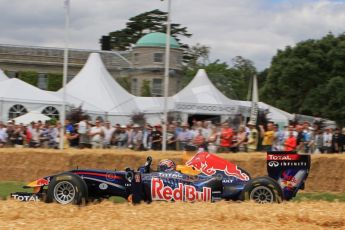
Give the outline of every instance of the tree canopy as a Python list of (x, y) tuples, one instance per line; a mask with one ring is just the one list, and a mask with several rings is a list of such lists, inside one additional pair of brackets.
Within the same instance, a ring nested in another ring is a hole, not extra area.
[[(127, 50), (140, 39), (140, 38), (149, 33), (155, 32), (159, 32), (166, 33), (167, 12), (163, 12), (157, 9), (151, 11), (142, 13), (133, 17), (131, 17), (127, 23), (125, 28), (111, 32), (107, 35), (111, 39), (105, 39), (103, 35), (100, 41), (103, 47), (108, 47), (114, 50)], [(181, 45), (181, 47), (187, 48), (188, 46), (180, 42), (180, 37), (190, 37), (193, 35), (188, 32), (186, 27), (183, 27), (179, 24), (175, 23), (171, 23), (171, 34)], [(103, 42), (110, 42), (110, 46), (104, 45)]]
[(238, 56), (233, 59), (233, 66), (229, 66), (227, 63), (217, 60), (211, 63), (207, 64), (198, 64), (190, 68), (185, 71), (185, 76), (183, 80), (183, 86), (187, 85), (192, 79), (195, 75), (198, 69), (202, 68), (205, 69), (209, 77), (212, 82), (223, 94), (232, 99), (246, 100), (247, 95), (251, 78), (256, 72), (256, 70), (251, 61), (242, 57)]
[(265, 84), (260, 91), (262, 100), (272, 105), (289, 112), (321, 117), (335, 120), (340, 124), (345, 124), (345, 91), (343, 90), (345, 81), (345, 35), (334, 36), (333, 34), (329, 34), (319, 40), (308, 40), (298, 43), (293, 47), (288, 46), (283, 50), (279, 50), (273, 58), (271, 66), (267, 71), (267, 76), (265, 80)]

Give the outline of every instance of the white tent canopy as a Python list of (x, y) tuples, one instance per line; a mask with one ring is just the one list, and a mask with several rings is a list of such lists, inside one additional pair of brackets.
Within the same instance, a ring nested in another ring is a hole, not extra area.
[[(82, 105), (84, 110), (90, 110), (88, 109), (99, 110), (96, 112), (118, 115), (128, 115), (133, 110), (137, 110), (136, 105), (134, 100), (135, 96), (131, 95), (116, 82), (107, 70), (104, 65), (99, 54), (97, 53), (91, 53), (86, 63), (82, 69), (66, 86), (67, 102)], [(62, 91), (60, 88), (59, 92), (60, 96)]]
[(6, 80), (8, 80), (8, 78), (2, 70), (0, 68), (0, 82)]
[(34, 122), (41, 121), (43, 122), (46, 121), (50, 120), (51, 118), (47, 116), (36, 111), (31, 111), (23, 115), (13, 119), (17, 125), (18, 124), (22, 124), (27, 125), (34, 121)]
[(191, 113), (214, 114), (235, 114), (238, 109), (238, 105), (237, 101), (229, 99), (218, 90), (209, 79), (204, 69), (199, 69), (196, 75), (190, 83), (183, 89), (172, 97), (175, 104), (174, 110), (184, 112)]
[(61, 99), (47, 92), (29, 84), (21, 80), (14, 78), (8, 80), (0, 82), (0, 101), (11, 101), (24, 103), (26, 102), (31, 103), (35, 103), (51, 105), (61, 105), (62, 102)]

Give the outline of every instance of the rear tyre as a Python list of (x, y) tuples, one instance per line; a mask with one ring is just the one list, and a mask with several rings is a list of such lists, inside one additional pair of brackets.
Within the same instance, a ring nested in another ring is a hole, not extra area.
[(282, 202), (283, 198), (282, 192), (281, 188), (277, 182), (271, 178), (266, 176), (262, 177), (255, 178), (249, 181), (248, 182), (245, 187), (243, 191), (241, 196), (242, 200), (252, 200), (257, 203), (263, 204), (268, 203), (278, 203)]
[(75, 204), (77, 205), (85, 203), (87, 201), (88, 195), (87, 187), (84, 181), (78, 176), (74, 174), (70, 173), (64, 173), (54, 177), (49, 184), (46, 197), (44, 201), (48, 203), (52, 202), (56, 202), (60, 204)]

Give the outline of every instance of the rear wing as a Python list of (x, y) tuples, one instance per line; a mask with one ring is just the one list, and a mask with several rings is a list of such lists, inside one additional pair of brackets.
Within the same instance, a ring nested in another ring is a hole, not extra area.
[(281, 186), (285, 200), (289, 200), (294, 197), (297, 193), (299, 189), (304, 189), (304, 185), (309, 173), (310, 169), (311, 162), (311, 158), (309, 154), (298, 154), (297, 152), (275, 151), (267, 151), (267, 171), (269, 176), (277, 181), (280, 186)]

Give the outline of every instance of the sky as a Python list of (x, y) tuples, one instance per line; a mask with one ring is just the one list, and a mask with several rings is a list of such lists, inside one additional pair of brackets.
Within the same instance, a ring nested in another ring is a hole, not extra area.
[[(181, 40), (189, 45), (202, 44), (210, 47), (210, 62), (218, 59), (231, 65), (233, 57), (240, 56), (252, 60), (259, 71), (270, 66), (271, 59), (276, 54), (278, 49), (282, 50), (288, 45), (292, 46), (298, 42), (308, 39), (318, 39), (330, 32), (336, 35), (345, 32), (345, 0), (192, 0), (171, 0), (172, 4), (171, 17), (173, 23), (178, 23), (187, 27), (189, 32), (194, 35), (190, 38)], [(65, 17), (64, 0), (0, 0), (0, 6), (2, 10), (0, 17), (0, 44), (5, 44), (59, 47), (64, 47), (64, 23)], [(99, 39), (103, 35), (107, 35), (109, 32), (125, 28), (125, 24), (129, 18), (141, 13), (157, 9), (167, 12), (167, 0), (70, 0), (70, 47), (84, 49), (100, 49)]]

